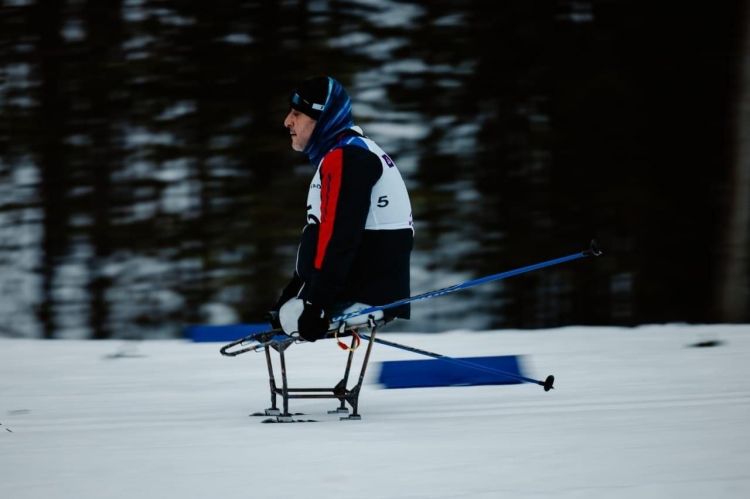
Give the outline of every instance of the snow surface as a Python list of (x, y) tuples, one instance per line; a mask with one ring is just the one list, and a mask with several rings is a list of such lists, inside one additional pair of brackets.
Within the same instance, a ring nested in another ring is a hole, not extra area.
[[(0, 497), (4, 499), (217, 498), (666, 498), (750, 498), (750, 325), (656, 325), (631, 328), (572, 327), (549, 330), (477, 332), (459, 331), (435, 334), (381, 332), (385, 339), (452, 356), (521, 355), (524, 374), (539, 380), (553, 372), (557, 389), (547, 393), (534, 384), (385, 390), (375, 385), (379, 361), (425, 357), (381, 345), (374, 347), (371, 367), (360, 399), (361, 421), (341, 421), (325, 412), (338, 404), (332, 400), (293, 400), (291, 408), (321, 422), (298, 424), (266, 424), (247, 414), (270, 406), (266, 368), (261, 353), (229, 358), (218, 355), (219, 344), (196, 344), (185, 341), (104, 341), (0, 339)], [(332, 340), (293, 346), (288, 352), (290, 380), (296, 386), (334, 385), (342, 373), (345, 357)], [(698, 348), (693, 343), (719, 341), (718, 346)]]

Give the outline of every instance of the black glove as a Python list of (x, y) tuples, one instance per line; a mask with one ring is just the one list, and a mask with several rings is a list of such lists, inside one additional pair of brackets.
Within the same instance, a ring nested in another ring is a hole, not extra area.
[(281, 325), (279, 317), (279, 313), (280, 309), (287, 301), (296, 296), (303, 283), (303, 282), (299, 276), (295, 271), (290, 282), (286, 285), (278, 299), (268, 312), (264, 315), (264, 319), (270, 323), (273, 329), (281, 329)]
[(308, 341), (313, 342), (324, 337), (329, 328), (329, 321), (323, 309), (306, 301), (304, 304), (304, 309), (298, 320), (298, 331), (301, 337)]

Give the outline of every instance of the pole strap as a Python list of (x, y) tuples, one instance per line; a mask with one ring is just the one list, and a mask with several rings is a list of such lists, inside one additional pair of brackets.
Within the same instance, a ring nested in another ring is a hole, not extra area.
[(359, 348), (361, 343), (361, 339), (358, 333), (354, 330), (350, 330), (353, 340), (351, 346), (347, 344), (340, 340), (338, 335), (339, 333), (339, 329), (337, 329), (334, 337), (337, 341), (337, 345), (343, 350), (352, 352)]

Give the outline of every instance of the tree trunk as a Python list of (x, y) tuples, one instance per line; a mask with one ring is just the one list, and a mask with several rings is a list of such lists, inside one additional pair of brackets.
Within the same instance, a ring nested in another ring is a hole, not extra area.
[(92, 216), (91, 239), (93, 254), (89, 267), (90, 275), (88, 289), (90, 294), (89, 323), (92, 339), (103, 339), (111, 337), (112, 332), (109, 323), (109, 309), (106, 293), (111, 284), (111, 279), (103, 274), (103, 269), (112, 252), (110, 219), (111, 213), (111, 175), (120, 159), (117, 155), (118, 145), (114, 123), (119, 117), (117, 111), (117, 100), (111, 97), (122, 84), (116, 73), (116, 68), (122, 56), (119, 52), (122, 39), (122, 2), (118, 0), (90, 0), (86, 5), (84, 11), (87, 38), (84, 53), (88, 70), (85, 79), (86, 98), (90, 103), (87, 124), (91, 139), (90, 153), (86, 163), (92, 188), (92, 196), (89, 208)]
[(731, 174), (729, 189), (731, 196), (729, 207), (728, 222), (726, 226), (725, 246), (722, 277), (720, 281), (719, 308), (721, 320), (728, 322), (744, 322), (750, 320), (750, 277), (748, 265), (748, 254), (750, 250), (750, 65), (750, 8), (745, 5), (741, 32), (743, 36), (739, 53), (740, 62), (735, 123), (735, 152), (733, 170)]
[(57, 266), (67, 247), (67, 232), (68, 213), (66, 203), (67, 192), (69, 187), (69, 174), (64, 154), (64, 136), (67, 107), (64, 101), (61, 71), (62, 67), (63, 45), (61, 38), (63, 1), (58, 0), (45, 0), (36, 6), (34, 21), (39, 35), (38, 62), (40, 77), (40, 106), (38, 126), (40, 130), (38, 159), (41, 173), (40, 196), (42, 202), (44, 217), (43, 253), (42, 262), (42, 300), (39, 312), (40, 320), (43, 326), (43, 336), (48, 339), (53, 338), (56, 330), (54, 284)]

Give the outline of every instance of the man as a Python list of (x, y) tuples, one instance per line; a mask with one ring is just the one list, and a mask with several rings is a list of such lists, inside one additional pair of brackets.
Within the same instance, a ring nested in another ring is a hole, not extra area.
[[(294, 275), (271, 311), (271, 323), (289, 333), (298, 332), (302, 338), (312, 341), (322, 338), (330, 328), (330, 319), (352, 304), (381, 305), (408, 297), (410, 292), (409, 266), (413, 240), (412, 216), (409, 196), (401, 175), (392, 159), (353, 122), (350, 98), (341, 84), (331, 77), (319, 76), (306, 79), (291, 94), (289, 111), (283, 123), (290, 135), (292, 148), (307, 155), (316, 171), (311, 183), (307, 200), (307, 223), (302, 232)], [(386, 311), (386, 319), (398, 317), (409, 319), (410, 307), (406, 305)]]

